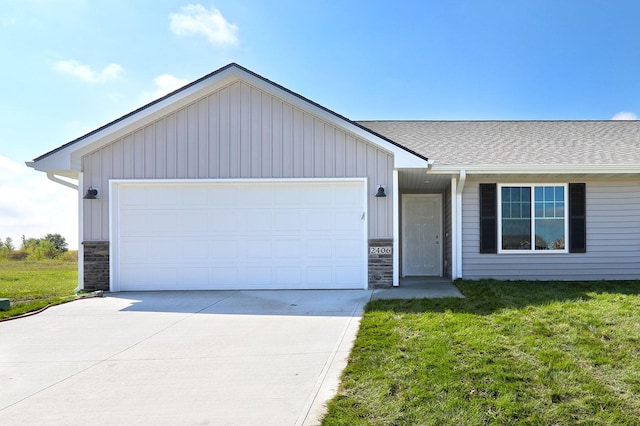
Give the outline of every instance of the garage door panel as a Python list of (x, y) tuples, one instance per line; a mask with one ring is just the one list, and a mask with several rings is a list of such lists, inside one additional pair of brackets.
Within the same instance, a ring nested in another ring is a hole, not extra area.
[(332, 212), (325, 213), (310, 213), (305, 216), (305, 230), (309, 231), (322, 232), (331, 232), (334, 228), (334, 221)]
[(321, 265), (323, 266), (309, 266), (305, 268), (305, 282), (310, 285), (320, 286), (324, 283), (329, 282), (333, 282), (333, 267), (327, 266)]
[(186, 262), (195, 261), (207, 261), (209, 258), (209, 253), (208, 249), (209, 245), (208, 241), (200, 238), (196, 239), (186, 239), (182, 241), (181, 246), (181, 256), (182, 260)]
[(239, 254), (238, 242), (236, 240), (228, 239), (216, 239), (208, 242), (209, 248), (209, 259), (214, 262), (217, 260), (227, 261), (230, 259), (237, 258)]
[(194, 207), (198, 208), (208, 206), (210, 203), (209, 196), (210, 190), (206, 186), (200, 185), (194, 185), (189, 188), (182, 188), (179, 192), (181, 199), (181, 206), (188, 207)]
[(271, 233), (273, 230), (273, 214), (271, 210), (259, 209), (260, 210), (251, 211), (245, 214), (245, 223), (246, 225), (245, 230), (249, 232), (266, 232)]
[(238, 268), (232, 265), (227, 266), (210, 267), (211, 279), (212, 282), (215, 286), (223, 288), (220, 286), (238, 282), (239, 279)]
[(130, 235), (141, 234), (147, 224), (148, 219), (146, 212), (132, 212), (131, 211), (122, 214), (120, 218), (120, 228), (121, 234)]
[(278, 266), (274, 267), (275, 277), (275, 283), (277, 287), (284, 288), (288, 288), (292, 286), (301, 285), (303, 284), (302, 277), (302, 268), (299, 266)]
[(302, 230), (303, 218), (301, 215), (299, 210), (292, 212), (280, 211), (274, 213), (274, 224), (273, 229), (280, 233), (286, 231), (298, 231)]
[(297, 186), (292, 186), (282, 190), (278, 190), (273, 193), (273, 205), (282, 208), (296, 208), (304, 205), (306, 199), (305, 196), (306, 193), (304, 188)]
[(178, 224), (179, 218), (178, 212), (170, 212), (172, 213), (155, 214), (157, 215), (148, 216), (146, 226), (144, 226), (142, 232), (146, 231), (153, 235), (174, 234), (180, 231)]
[(250, 208), (252, 207), (256, 207), (260, 208), (266, 206), (270, 206), (274, 204), (274, 189), (273, 185), (263, 185), (259, 186), (253, 185), (241, 185), (237, 188), (242, 192), (242, 199), (237, 203)]
[(358, 249), (361, 245), (361, 240), (355, 239), (343, 239), (335, 240), (331, 243), (333, 243), (334, 251), (336, 258), (343, 259), (348, 259), (359, 258)]
[(150, 187), (147, 192), (147, 201), (149, 206), (175, 206), (179, 205), (181, 195), (179, 191), (167, 191), (160, 187)]
[(209, 229), (208, 219), (208, 215), (204, 212), (194, 212), (192, 211), (184, 213), (181, 230), (187, 233), (194, 233), (202, 235), (208, 233)]
[(180, 254), (182, 244), (181, 244), (173, 239), (167, 239), (155, 238), (152, 244), (149, 244), (147, 248), (148, 258), (158, 261), (175, 261), (177, 257), (181, 257)]
[(361, 216), (366, 210), (363, 193), (365, 186), (363, 181), (335, 182), (279, 182), (240, 183), (143, 183), (118, 186), (117, 274), (120, 290), (181, 289), (237, 289), (366, 288), (366, 220)]
[(334, 196), (333, 203), (335, 207), (348, 207), (356, 208), (361, 206), (362, 189), (352, 186), (334, 192)]
[(236, 206), (238, 202), (238, 192), (232, 188), (228, 187), (221, 187), (213, 188), (209, 186), (204, 186), (207, 190), (208, 195), (206, 197), (209, 206), (216, 206), (219, 208), (223, 208)]
[(360, 277), (361, 271), (359, 268), (351, 266), (335, 266), (336, 283), (339, 285), (348, 286), (360, 281)]
[(206, 288), (210, 280), (209, 277), (209, 267), (185, 267), (183, 270), (183, 280), (188, 283), (192, 283), (194, 287), (202, 288)]
[(245, 258), (248, 263), (256, 259), (261, 259), (271, 258), (273, 249), (272, 245), (273, 241), (268, 239), (250, 239), (246, 240), (245, 251)]
[(209, 213), (209, 219), (208, 226), (209, 230), (215, 234), (234, 234), (238, 232), (239, 228), (239, 223), (241, 222), (239, 213), (227, 209)]
[(308, 257), (312, 259), (323, 258), (334, 258), (333, 240), (329, 238), (321, 239), (315, 238), (313, 239), (308, 239), (306, 242), (306, 253)]
[(352, 232), (357, 233), (361, 227), (362, 221), (362, 214), (364, 211), (354, 214), (353, 210), (348, 212), (338, 212), (334, 213), (335, 230), (345, 232)]
[(324, 185), (319, 185), (315, 188), (305, 193), (306, 197), (305, 201), (305, 205), (313, 207), (314, 206), (321, 206), (332, 205), (334, 198), (334, 188)]
[(165, 282), (178, 282), (178, 267), (167, 267), (160, 265), (153, 265), (150, 267), (147, 265), (133, 265), (125, 264), (121, 266), (121, 273), (120, 277), (121, 281), (121, 285), (125, 287), (130, 286), (143, 286), (146, 290), (151, 289), (157, 289), (157, 284)]
[(245, 283), (252, 283), (252, 286), (259, 288), (263, 288), (266, 286), (270, 286), (273, 284), (272, 269), (271, 267), (246, 267)]
[(291, 259), (295, 259), (299, 258), (300, 254), (303, 249), (303, 242), (299, 239), (283, 239), (274, 241), (274, 256), (281, 259), (289, 258)]
[(124, 263), (131, 262), (140, 262), (149, 258), (148, 253), (146, 253), (146, 249), (150, 243), (148, 241), (144, 241), (139, 238), (131, 237), (126, 238), (121, 238), (119, 246), (120, 257), (122, 260), (120, 261)]

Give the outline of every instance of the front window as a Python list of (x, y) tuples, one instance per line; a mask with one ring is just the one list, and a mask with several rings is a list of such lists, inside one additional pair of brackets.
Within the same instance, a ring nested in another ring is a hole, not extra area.
[(566, 185), (500, 185), (499, 198), (499, 230), (500, 252), (534, 252), (543, 251), (566, 252), (566, 246), (565, 242), (567, 233)]

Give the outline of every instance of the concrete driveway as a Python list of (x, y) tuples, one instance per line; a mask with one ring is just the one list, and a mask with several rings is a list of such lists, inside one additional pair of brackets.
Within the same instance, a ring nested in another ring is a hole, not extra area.
[(357, 329), (364, 304), (371, 298), (372, 290), (326, 291), (223, 291), (123, 293), (61, 305), (31, 317), (0, 323), (0, 425), (44, 424), (86, 425), (123, 424), (211, 425), (226, 424), (251, 425), (288, 425), (317, 424), (324, 411), (324, 403), (334, 395)]

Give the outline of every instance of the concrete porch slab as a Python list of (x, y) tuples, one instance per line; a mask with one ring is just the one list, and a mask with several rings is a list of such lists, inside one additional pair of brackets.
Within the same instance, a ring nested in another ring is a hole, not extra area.
[(465, 297), (450, 279), (438, 277), (405, 277), (400, 280), (400, 286), (387, 289), (379, 289), (373, 290), (371, 300), (382, 299), (403, 299), (426, 298), (446, 298), (448, 297), (461, 298)]

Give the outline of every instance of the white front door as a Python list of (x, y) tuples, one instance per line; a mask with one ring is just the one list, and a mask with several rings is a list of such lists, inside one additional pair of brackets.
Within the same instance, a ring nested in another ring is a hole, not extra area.
[(442, 199), (440, 194), (404, 194), (402, 198), (402, 276), (442, 276), (442, 257), (443, 253), (442, 246)]

